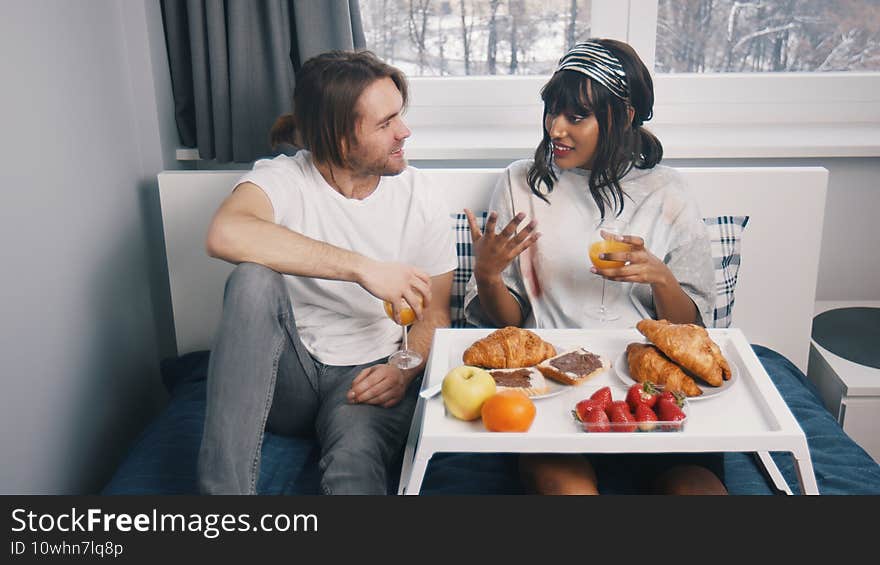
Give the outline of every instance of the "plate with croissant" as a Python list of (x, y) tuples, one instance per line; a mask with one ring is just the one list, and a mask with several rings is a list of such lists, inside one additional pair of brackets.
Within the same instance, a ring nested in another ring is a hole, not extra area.
[(620, 356), (615, 367), (618, 377), (626, 384), (649, 381), (665, 390), (682, 392), (692, 401), (714, 397), (729, 390), (738, 380), (738, 368), (725, 357), (720, 348), (709, 336), (705, 328), (692, 324), (672, 324), (665, 320), (644, 319), (635, 326), (647, 341), (630, 343)]
[(524, 393), (533, 399), (548, 398), (559, 394), (594, 377), (610, 367), (608, 360), (583, 348), (564, 350), (558, 348), (531, 331), (510, 326), (495, 331), (471, 344), (463, 353), (462, 360), (465, 364), (486, 369), (493, 377), (499, 390), (510, 389)]

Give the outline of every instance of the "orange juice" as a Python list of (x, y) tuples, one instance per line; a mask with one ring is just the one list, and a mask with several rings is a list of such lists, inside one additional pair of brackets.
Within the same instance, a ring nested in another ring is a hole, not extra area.
[(603, 260), (599, 258), (600, 254), (604, 253), (625, 252), (631, 250), (631, 245), (626, 243), (612, 240), (601, 240), (591, 244), (589, 250), (590, 259), (594, 266), (600, 269), (617, 268), (625, 265), (624, 261)]
[[(400, 310), (400, 319), (403, 325), (408, 325), (412, 324), (415, 319), (415, 314), (412, 308), (406, 306)], [(389, 318), (394, 319), (393, 314), (392, 306), (387, 300), (384, 304), (384, 308), (386, 313)]]

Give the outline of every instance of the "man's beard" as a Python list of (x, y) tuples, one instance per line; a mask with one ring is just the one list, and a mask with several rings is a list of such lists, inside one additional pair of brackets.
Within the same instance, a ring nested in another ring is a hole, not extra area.
[(353, 154), (349, 157), (349, 168), (354, 172), (360, 175), (391, 176), (395, 176), (401, 174), (406, 168), (408, 164), (405, 158), (401, 159), (399, 164), (392, 164), (392, 159), (390, 153), (381, 158), (369, 160), (361, 155)]

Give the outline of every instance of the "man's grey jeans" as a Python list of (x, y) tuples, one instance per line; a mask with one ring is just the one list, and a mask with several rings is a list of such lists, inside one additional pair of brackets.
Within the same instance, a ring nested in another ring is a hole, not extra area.
[(387, 494), (387, 469), (396, 458), (405, 441), (417, 397), (420, 380), (415, 378), (402, 402), (389, 409), (367, 404), (349, 404), (346, 397), (353, 379), (366, 367), (384, 362), (384, 358), (358, 366), (328, 366), (313, 359), (298, 337), (290, 299), (282, 275), (268, 268), (252, 263), (243, 263), (236, 267), (226, 283), (222, 317), (211, 355), (208, 372), (206, 421), (198, 462), (199, 488), (205, 494), (255, 494), (258, 479), (263, 434), (266, 429), (282, 435), (316, 435), (321, 448), (321, 488), (325, 494)]

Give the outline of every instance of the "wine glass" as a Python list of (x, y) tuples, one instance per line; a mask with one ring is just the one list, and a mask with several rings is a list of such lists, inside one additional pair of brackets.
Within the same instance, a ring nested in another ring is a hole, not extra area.
[(388, 362), (402, 370), (414, 368), (422, 362), (422, 357), (417, 351), (408, 349), (407, 331), (408, 327), (415, 319), (415, 312), (404, 300), (399, 311), (400, 321), (394, 319), (392, 306), (390, 302), (384, 301), (384, 307), (385, 311), (389, 318), (400, 324), (403, 329), (403, 335), (402, 348), (389, 357)]
[[(625, 262), (605, 259), (600, 259), (599, 255), (603, 253), (624, 252), (631, 250), (631, 245), (626, 243), (606, 238), (612, 238), (617, 235), (622, 235), (627, 223), (617, 218), (605, 218), (599, 224), (591, 235), (589, 249), (589, 256), (592, 263), (595, 267), (601, 269), (624, 267)], [(620, 314), (605, 305), (605, 299), (607, 279), (602, 276), (602, 294), (600, 306), (587, 309), (586, 314), (591, 318), (601, 321), (609, 321), (618, 319)]]

